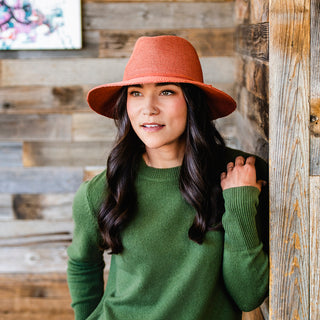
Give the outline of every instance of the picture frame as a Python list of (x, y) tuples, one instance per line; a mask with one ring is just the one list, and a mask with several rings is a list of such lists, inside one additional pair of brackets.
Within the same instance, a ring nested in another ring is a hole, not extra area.
[(0, 0), (0, 50), (60, 50), (81, 49), (82, 45), (81, 18), (81, 0), (52, 0), (48, 1), (40, 0)]

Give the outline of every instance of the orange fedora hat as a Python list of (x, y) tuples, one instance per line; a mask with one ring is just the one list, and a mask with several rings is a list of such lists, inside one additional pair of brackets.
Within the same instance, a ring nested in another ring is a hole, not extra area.
[(203, 74), (199, 58), (193, 46), (186, 40), (180, 37), (164, 35), (166, 36), (146, 37), (142, 37), (138, 39), (135, 45), (131, 56), (126, 66), (124, 73), (123, 81), (101, 85), (90, 90), (87, 97), (88, 104), (97, 113), (110, 118), (114, 118), (114, 107), (122, 87), (136, 84), (153, 83), (189, 83), (197, 86), (203, 90), (206, 95), (208, 104), (211, 112), (211, 120), (216, 119), (227, 115), (234, 111), (236, 107), (236, 103), (230, 96), (208, 84), (203, 84)]

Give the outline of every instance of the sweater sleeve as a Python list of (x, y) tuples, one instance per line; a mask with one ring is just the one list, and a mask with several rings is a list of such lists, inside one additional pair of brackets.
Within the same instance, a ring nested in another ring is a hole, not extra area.
[(72, 243), (67, 250), (69, 258), (68, 262), (67, 277), (69, 289), (76, 320), (86, 319), (98, 305), (102, 297), (104, 289), (103, 271), (104, 267), (103, 253), (99, 248), (99, 232), (97, 222), (87, 195), (88, 183), (84, 182), (80, 187), (76, 194), (73, 204), (73, 209), (74, 231)]
[(247, 186), (228, 189), (223, 191), (225, 203), (225, 211), (222, 221), (225, 232), (224, 248), (223, 267), (223, 277), (228, 291), (240, 309), (244, 311), (251, 311), (260, 305), (266, 297), (268, 292), (269, 271), (268, 258), (268, 254), (264, 251), (264, 247), (257, 229), (263, 229), (268, 230), (268, 224), (258, 228), (256, 222), (262, 219), (256, 219), (258, 208), (259, 208), (258, 216), (266, 213), (262, 210), (269, 210), (259, 206), (259, 190), (255, 187)]

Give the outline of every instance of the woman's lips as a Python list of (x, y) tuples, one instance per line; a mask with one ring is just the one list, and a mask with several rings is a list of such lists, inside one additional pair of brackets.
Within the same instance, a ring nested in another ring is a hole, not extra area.
[(151, 132), (156, 132), (160, 130), (164, 127), (164, 125), (156, 123), (144, 123), (140, 126), (142, 127), (144, 131)]

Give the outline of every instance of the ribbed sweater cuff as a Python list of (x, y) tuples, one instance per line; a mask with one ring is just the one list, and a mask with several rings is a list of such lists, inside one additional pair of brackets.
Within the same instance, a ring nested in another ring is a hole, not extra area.
[(257, 231), (255, 218), (259, 201), (258, 197), (260, 192), (256, 187), (246, 186), (242, 187), (232, 188), (223, 191), (223, 195), (225, 203), (225, 212), (222, 219), (223, 226), (225, 230), (225, 243), (228, 248), (233, 251), (239, 251), (252, 248), (258, 246), (260, 242)]

